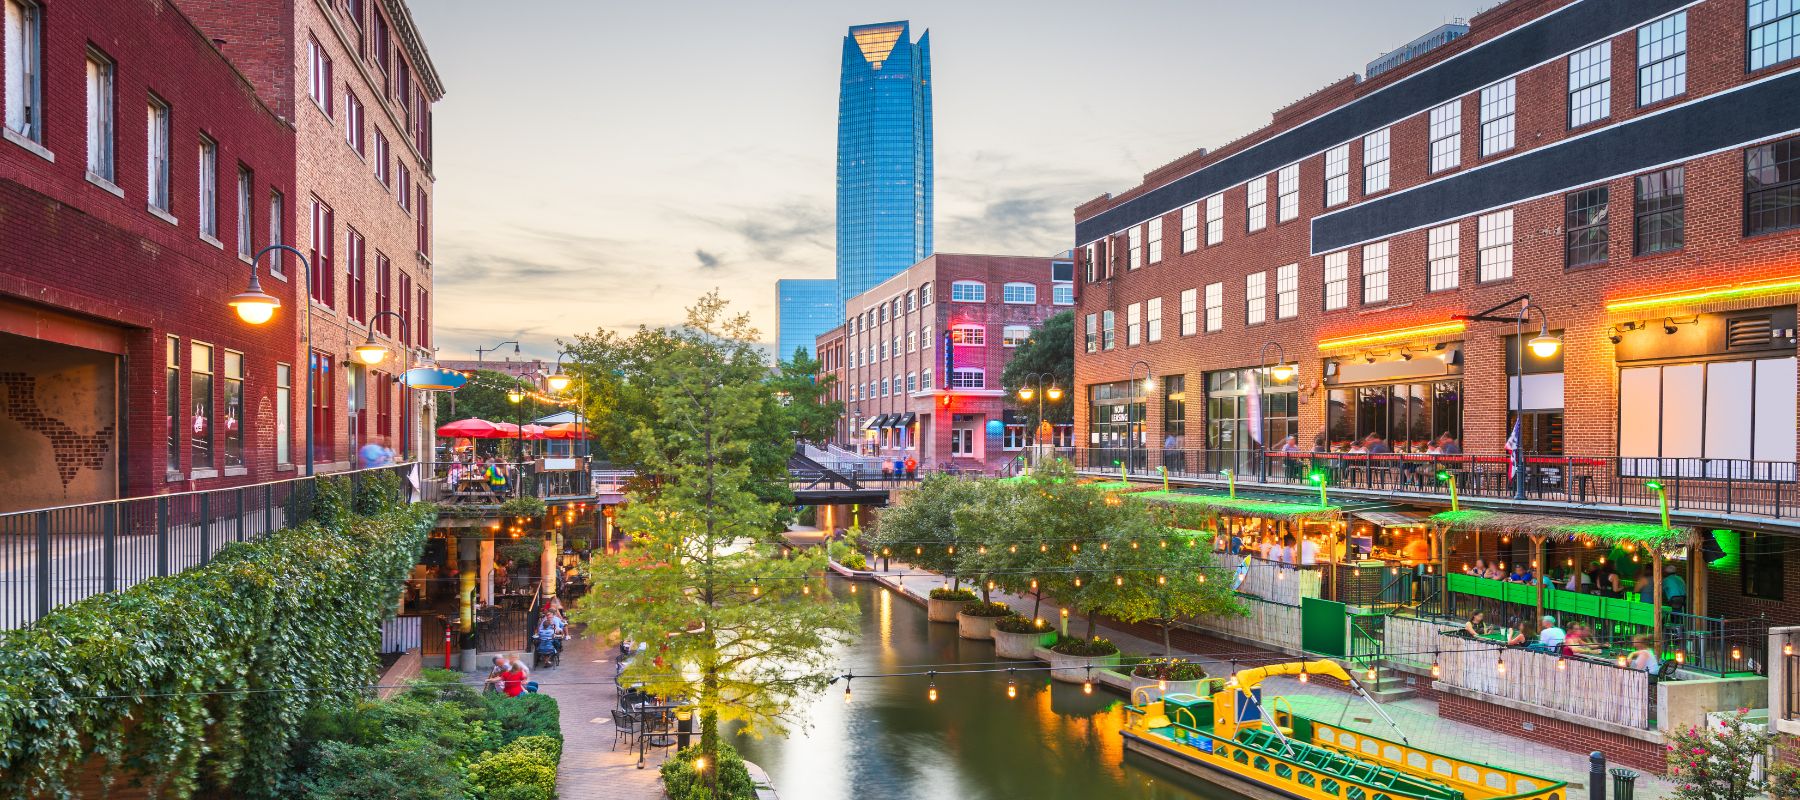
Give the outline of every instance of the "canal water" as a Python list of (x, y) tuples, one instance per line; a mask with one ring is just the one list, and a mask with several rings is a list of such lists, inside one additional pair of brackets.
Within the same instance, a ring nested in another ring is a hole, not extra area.
[[(1119, 731), (1124, 721), (1122, 697), (1098, 686), (1087, 696), (1079, 686), (1051, 682), (1044, 671), (1017, 673), (1018, 697), (1007, 699), (1007, 673), (938, 676), (938, 702), (929, 702), (926, 677), (854, 679), (852, 700), (845, 704), (841, 681), (805, 708), (808, 728), (758, 740), (739, 734), (733, 741), (746, 758), (766, 768), (781, 796), (793, 800), (1095, 800), (1238, 800), (1238, 796), (1135, 755), (1125, 756)], [(844, 581), (834, 581), (833, 592), (856, 603), (861, 611), (860, 637), (840, 653), (844, 668), (857, 673), (925, 671), (933, 665), (997, 661), (991, 642), (960, 640), (953, 624), (929, 624), (922, 608), (886, 589), (864, 583), (852, 594)]]

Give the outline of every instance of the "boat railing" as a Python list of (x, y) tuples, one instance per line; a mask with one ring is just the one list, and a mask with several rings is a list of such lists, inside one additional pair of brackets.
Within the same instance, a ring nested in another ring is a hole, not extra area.
[(1480, 762), (1457, 758), (1391, 741), (1375, 736), (1315, 722), (1313, 734), (1316, 744), (1378, 764), (1386, 765), (1421, 778), (1476, 790), (1487, 800), (1565, 800), (1566, 783), (1519, 773)]

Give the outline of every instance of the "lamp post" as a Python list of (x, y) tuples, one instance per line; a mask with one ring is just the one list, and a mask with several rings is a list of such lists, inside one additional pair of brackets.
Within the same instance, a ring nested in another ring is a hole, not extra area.
[[(1022, 385), (1017, 394), (1018, 398), (1023, 402), (1031, 402), (1035, 397), (1037, 401), (1036, 420), (1038, 424), (1033, 426), (1033, 440), (1036, 445), (1043, 445), (1036, 433), (1037, 427), (1042, 425), (1044, 418), (1044, 402), (1046, 397), (1053, 402), (1061, 400), (1063, 391), (1055, 385), (1054, 375), (1043, 372), (1032, 372), (1023, 376)], [(1043, 384), (1045, 378), (1051, 379), (1051, 385), (1046, 389)]]
[[(562, 372), (562, 360), (565, 355), (575, 355), (572, 351), (564, 349), (558, 353), (554, 372), (546, 377), (546, 386), (552, 394), (560, 393), (572, 383), (572, 377)], [(581, 441), (586, 442), (585, 417), (585, 397), (584, 392), (578, 395), (577, 401), (576, 422), (578, 435)], [(572, 456), (575, 448), (571, 445), (570, 452)]]
[[(1561, 348), (1561, 339), (1549, 334), (1547, 314), (1541, 308), (1531, 304), (1529, 294), (1524, 294), (1474, 315), (1456, 315), (1452, 319), (1467, 322), (1490, 322), (1511, 323), (1515, 325), (1515, 354), (1514, 387), (1508, 390), (1509, 406), (1517, 405), (1518, 421), (1514, 424), (1522, 424), (1523, 402), (1523, 375), (1525, 349), (1528, 345), (1532, 354), (1541, 359), (1553, 358)], [(1523, 500), (1525, 495), (1525, 457), (1523, 443), (1510, 454), (1514, 478), (1514, 500)], [(1523, 336), (1524, 326), (1530, 320), (1530, 311), (1537, 311), (1540, 321), (1540, 333), (1527, 342)], [(1511, 317), (1496, 315), (1499, 311), (1515, 304), (1521, 305), (1517, 315)]]
[[(1128, 371), (1128, 382), (1130, 386), (1130, 394), (1128, 398), (1125, 464), (1124, 471), (1128, 473), (1131, 467), (1132, 455), (1136, 434), (1132, 426), (1132, 409), (1136, 406), (1135, 402), (1139, 386), (1135, 378), (1137, 367), (1142, 364), (1145, 374), (1143, 385), (1146, 405), (1149, 392), (1154, 385), (1154, 378), (1148, 361), (1139, 360), (1132, 363)], [(1140, 419), (1139, 425), (1147, 424), (1147, 420)], [(1144, 415), (1147, 419), (1147, 406)]]
[(1460, 510), (1459, 503), (1457, 482), (1454, 474), (1447, 470), (1439, 470), (1437, 474), (1438, 479), (1447, 483), (1451, 504), (1451, 510), (1455, 512)]
[[(388, 348), (375, 340), (375, 330), (377, 322), (387, 316), (391, 316), (399, 320), (400, 325), (405, 326), (409, 324), (407, 318), (398, 312), (386, 310), (376, 312), (368, 321), (368, 331), (365, 341), (352, 349), (354, 357), (361, 363), (367, 366), (379, 365), (386, 358)], [(407, 348), (407, 355), (402, 363), (402, 367), (410, 367), (410, 348)], [(410, 397), (405, 396), (403, 386), (403, 400), (408, 404), (406, 409), (410, 410)], [(404, 416), (410, 417), (410, 413)]]
[[(1263, 430), (1253, 431), (1253, 440), (1261, 444), (1260, 463), (1260, 478), (1263, 483), (1267, 483), (1270, 442), (1266, 442), (1268, 407), (1267, 403), (1268, 395), (1267, 388), (1271, 378), (1285, 382), (1293, 375), (1293, 370), (1287, 365), (1283, 348), (1278, 342), (1270, 341), (1263, 345), (1259, 357), (1259, 365), (1263, 373), (1258, 389), (1258, 403), (1261, 410), (1261, 419), (1256, 422)], [(1272, 346), (1276, 352), (1276, 360), (1272, 366), (1268, 359), (1268, 351)]]
[(521, 405), (525, 397), (525, 393), (522, 387), (522, 379), (515, 375), (515, 387), (507, 393), (508, 401), (515, 406), (516, 444), (516, 456), (519, 469), (515, 471), (514, 482), (515, 497), (522, 497), (523, 490), (522, 485), (524, 452), (523, 447), (523, 430), (522, 409)]
[(499, 343), (492, 347), (482, 348), (480, 347), (476, 348), (477, 358), (478, 363), (483, 362), (485, 353), (490, 352), (494, 352), (508, 344), (513, 345), (515, 355), (520, 354), (520, 347), (518, 341), (510, 340)]
[[(259, 281), (258, 265), (265, 255), (278, 250), (293, 253), (302, 266), (302, 278), (310, 296), (311, 270), (310, 263), (300, 250), (286, 244), (270, 244), (257, 252), (250, 262), (250, 280), (246, 290), (228, 299), (227, 305), (232, 306), (241, 320), (252, 325), (262, 325), (269, 321), (281, 304), (279, 299), (263, 291)], [(303, 340), (307, 353), (305, 388), (306, 410), (304, 421), (304, 474), (310, 477), (315, 473), (314, 439), (314, 367), (313, 363), (310, 308), (304, 313)]]

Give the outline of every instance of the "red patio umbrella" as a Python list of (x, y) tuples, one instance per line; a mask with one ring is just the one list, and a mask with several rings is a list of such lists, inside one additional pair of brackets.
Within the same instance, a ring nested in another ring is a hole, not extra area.
[(475, 418), (452, 421), (437, 429), (438, 436), (449, 438), (501, 438), (517, 435), (517, 428), (507, 423), (495, 423)]
[[(543, 426), (528, 423), (523, 426), (523, 438), (530, 440), (540, 440), (554, 438), (556, 437), (548, 435), (549, 429)], [(517, 427), (515, 427), (515, 433), (517, 433)]]
[(566, 439), (586, 439), (588, 432), (583, 424), (574, 422), (567, 422), (550, 426), (549, 430), (553, 438)]

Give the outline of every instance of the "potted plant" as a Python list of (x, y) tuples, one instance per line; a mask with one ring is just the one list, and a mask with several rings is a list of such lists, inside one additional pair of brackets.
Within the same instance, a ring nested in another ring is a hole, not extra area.
[(949, 623), (957, 621), (957, 615), (964, 606), (977, 600), (975, 594), (968, 589), (940, 587), (934, 589), (929, 593), (927, 607), (929, 620), (933, 622), (942, 622)]
[(1035, 659), (1035, 649), (1053, 644), (1057, 635), (1055, 629), (1044, 624), (1041, 619), (1033, 619), (1017, 614), (997, 620), (993, 626), (991, 636), (995, 644), (996, 655), (1003, 658), (1024, 659)]
[(1092, 639), (1064, 638), (1049, 648), (1049, 661), (1052, 679), (1069, 683), (1083, 683), (1092, 679), (1094, 669), (1116, 666), (1120, 659), (1119, 650), (1112, 642), (1095, 635)]
[(987, 640), (993, 638), (992, 632), (997, 622), (1012, 615), (1010, 607), (1002, 602), (974, 602), (966, 605), (960, 610), (957, 616), (960, 637), (966, 639)]
[(1207, 673), (1200, 665), (1183, 659), (1169, 658), (1153, 658), (1141, 662), (1134, 666), (1130, 674), (1132, 694), (1135, 698), (1138, 689), (1147, 687), (1148, 700), (1152, 702), (1171, 694), (1199, 694), (1200, 685), (1207, 677)]

